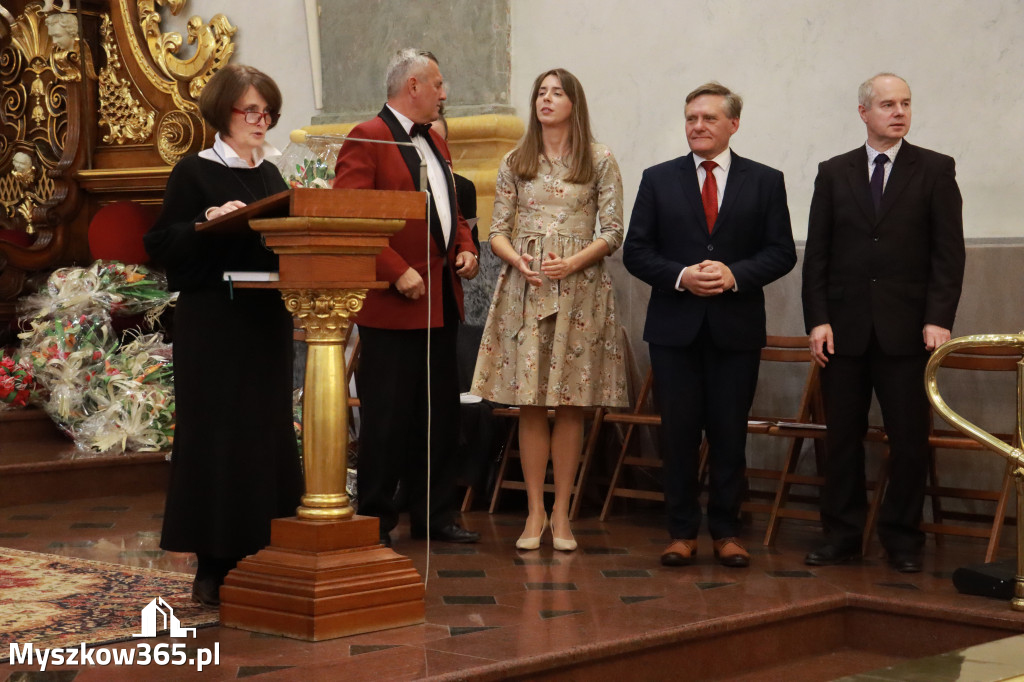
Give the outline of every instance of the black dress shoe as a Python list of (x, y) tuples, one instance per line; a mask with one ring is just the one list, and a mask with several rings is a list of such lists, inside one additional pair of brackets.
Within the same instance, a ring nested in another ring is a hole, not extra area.
[(214, 577), (206, 577), (202, 578), (196, 577), (193, 583), (192, 592), (192, 600), (204, 606), (211, 607), (219, 607), (220, 603), (219, 593), (219, 589), (221, 582)]
[(380, 544), (381, 544), (389, 548), (393, 547), (392, 546), (392, 541), (389, 533), (380, 533)]
[(910, 552), (897, 552), (895, 553), (890, 553), (888, 560), (891, 567), (901, 573), (917, 573), (922, 571), (922, 562), (919, 554)]
[(861, 558), (860, 547), (850, 547), (834, 544), (825, 544), (806, 555), (805, 560), (805, 565), (816, 566), (824, 566), (835, 565)]
[[(464, 529), (455, 523), (451, 523), (445, 526), (430, 529), (430, 539), (436, 541), (456, 543), (474, 543), (479, 541), (480, 537), (479, 533)], [(410, 535), (414, 539), (423, 539), (427, 537), (427, 533), (425, 529), (420, 527), (412, 527)]]

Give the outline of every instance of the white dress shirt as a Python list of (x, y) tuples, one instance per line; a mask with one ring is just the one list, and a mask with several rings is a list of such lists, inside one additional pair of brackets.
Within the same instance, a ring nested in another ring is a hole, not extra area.
[(228, 144), (224, 142), (219, 132), (215, 136), (213, 147), (199, 152), (200, 157), (228, 167), (237, 168), (249, 168), (258, 167), (265, 159), (269, 160), (270, 157), (277, 157), (281, 155), (280, 151), (267, 142), (253, 151), (252, 166), (238, 155)]
[[(731, 163), (731, 151), (728, 147), (722, 153), (710, 160), (718, 164), (713, 170), (717, 184), (718, 193), (717, 198), (718, 206), (720, 209), (728, 178), (728, 174)], [(702, 191), (706, 177), (706, 170), (700, 165), (706, 160), (694, 153), (693, 157), (696, 167), (700, 191)]]
[[(451, 225), (452, 209), (449, 198), (448, 187), (445, 175), (447, 171), (443, 167), (441, 161), (431, 148), (424, 136), (411, 136), (412, 142), (420, 152), (426, 161), (427, 169), (428, 183), (439, 218), (446, 246), (451, 242)], [(387, 105), (408, 134), (415, 122), (390, 106)]]
[(869, 144), (865, 144), (868, 160), (868, 173), (869, 183), (874, 170), (875, 158), (881, 154), (888, 158), (888, 162), (885, 162), (883, 180), (883, 192), (891, 173), (896, 156), (902, 144), (902, 137), (896, 144), (884, 152), (880, 152), (872, 148)]
[[(717, 205), (720, 210), (728, 178), (729, 169), (731, 165), (731, 150), (728, 148), (711, 160), (718, 165), (712, 170), (717, 183)], [(706, 159), (694, 153), (693, 156), (700, 190), (702, 193), (707, 172), (701, 165)], [(675, 288), (680, 291), (686, 291), (681, 282), (686, 266), (680, 272), (677, 278)], [(738, 291), (738, 284), (734, 284), (732, 291)]]

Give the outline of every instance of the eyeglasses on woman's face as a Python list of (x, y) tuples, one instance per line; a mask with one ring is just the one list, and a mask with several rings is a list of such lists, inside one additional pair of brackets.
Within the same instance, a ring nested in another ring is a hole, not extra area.
[(275, 123), (279, 117), (279, 113), (267, 111), (262, 112), (256, 111), (248, 111), (232, 108), (233, 112), (244, 116), (245, 123), (256, 125), (263, 123), (269, 126)]

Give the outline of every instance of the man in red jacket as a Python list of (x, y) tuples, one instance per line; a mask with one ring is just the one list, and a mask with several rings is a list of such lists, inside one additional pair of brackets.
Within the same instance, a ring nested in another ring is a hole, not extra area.
[[(477, 542), (479, 534), (461, 528), (455, 521), (455, 491), (459, 398), (456, 361), (456, 332), (464, 311), (461, 278), (470, 279), (477, 275), (478, 262), (469, 227), (457, 210), (448, 144), (430, 128), (447, 96), (437, 59), (429, 52), (404, 48), (392, 58), (387, 71), (388, 102), (378, 116), (355, 127), (348, 137), (414, 144), (404, 146), (347, 140), (338, 154), (335, 188), (418, 191), (429, 190), (429, 220), (408, 220), (377, 259), (377, 278), (392, 283), (387, 290), (370, 290), (357, 320), (362, 346), (356, 381), (362, 409), (358, 469), (358, 513), (379, 518), (381, 542), (390, 545), (389, 531), (397, 525), (398, 514), (393, 497), (400, 478), (407, 487), (412, 537), (454, 542)], [(427, 187), (420, 187), (420, 158), (426, 159)], [(427, 438), (431, 447), (428, 484)], [(431, 409), (429, 436), (427, 425), (428, 403)]]

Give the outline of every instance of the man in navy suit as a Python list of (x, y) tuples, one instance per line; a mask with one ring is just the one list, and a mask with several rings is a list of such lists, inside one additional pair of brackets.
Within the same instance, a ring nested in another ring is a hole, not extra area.
[(739, 128), (742, 99), (718, 83), (706, 83), (687, 95), (685, 108), (686, 132), (691, 154), (648, 168), (643, 174), (624, 247), (624, 262), (629, 272), (652, 286), (644, 333), (650, 349), (655, 399), (662, 418), (661, 436), (668, 528), (672, 541), (660, 557), (663, 566), (689, 565), (695, 554), (702, 517), (699, 501), (698, 460), (703, 431), (709, 442), (710, 491), (707, 513), (715, 557), (725, 566), (748, 567), (750, 556), (738, 539), (740, 506), (745, 487), (745, 452), (747, 421), (757, 381), (761, 348), (767, 343), (763, 287), (789, 272), (797, 262), (782, 172), (731, 153), (728, 141)]
[(821, 507), (826, 543), (808, 554), (804, 562), (816, 566), (837, 564), (860, 556), (867, 508), (863, 445), (872, 391), (877, 395), (889, 441), (890, 476), (879, 514), (879, 535), (893, 569), (908, 573), (920, 571), (924, 535), (920, 528), (927, 469), (930, 414), (922, 377), (930, 352), (949, 339), (961, 292), (965, 263), (961, 201), (953, 158), (909, 144), (904, 138), (911, 124), (911, 93), (906, 81), (892, 73), (879, 74), (860, 85), (858, 111), (867, 128), (866, 144), (820, 164), (811, 205), (803, 271), (803, 307), (812, 358), (820, 365), (827, 426), (825, 476)]

